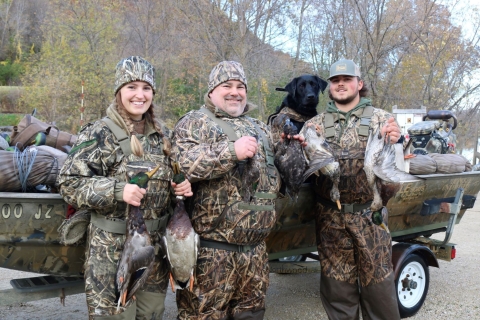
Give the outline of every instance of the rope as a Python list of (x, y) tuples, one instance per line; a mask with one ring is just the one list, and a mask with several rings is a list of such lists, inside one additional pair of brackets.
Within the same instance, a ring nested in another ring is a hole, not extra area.
[(19, 169), (16, 170), (23, 192), (26, 192), (27, 188), (27, 180), (29, 176), (33, 166), (38, 150), (36, 147), (28, 147), (23, 151), (21, 151), (17, 148), (15, 149), (14, 154), (14, 168), (15, 166)]

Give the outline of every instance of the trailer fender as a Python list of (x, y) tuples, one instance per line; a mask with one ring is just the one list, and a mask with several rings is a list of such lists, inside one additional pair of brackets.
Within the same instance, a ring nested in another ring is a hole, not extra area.
[(437, 259), (434, 253), (427, 247), (419, 244), (405, 243), (398, 243), (392, 246), (392, 260), (395, 276), (395, 280), (398, 276), (398, 266), (402, 265), (403, 262), (410, 254), (415, 253), (421, 256), (424, 260), (428, 266), (435, 267), (439, 268), (439, 264)]

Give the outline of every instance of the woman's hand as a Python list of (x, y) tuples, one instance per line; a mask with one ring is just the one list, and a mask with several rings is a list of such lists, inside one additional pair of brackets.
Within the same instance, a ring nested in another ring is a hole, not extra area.
[(187, 180), (185, 180), (179, 184), (177, 184), (172, 181), (171, 184), (174, 189), (175, 194), (176, 196), (180, 196), (189, 197), (193, 195), (193, 193), (191, 189), (191, 185), (189, 181)]
[(146, 189), (140, 188), (138, 185), (134, 184), (129, 184), (127, 183), (123, 191), (123, 198), (124, 202), (134, 206), (140, 206), (140, 203), (146, 193)]

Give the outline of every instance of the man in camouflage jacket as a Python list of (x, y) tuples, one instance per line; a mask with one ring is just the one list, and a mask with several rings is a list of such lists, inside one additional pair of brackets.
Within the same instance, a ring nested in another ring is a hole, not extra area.
[(255, 108), (246, 101), (247, 81), (241, 64), (233, 61), (222, 61), (211, 71), (209, 79), (209, 90), (205, 97), (205, 105), (199, 110), (191, 111), (179, 120), (174, 130), (174, 153), (183, 171), (193, 184), (194, 194), (191, 217), (194, 228), (201, 238), (201, 244), (196, 271), (196, 280), (193, 291), (177, 290), (177, 303), (180, 319), (263, 319), (265, 308), (265, 296), (269, 281), (268, 257), (266, 252), (265, 239), (274, 225), (276, 218), (274, 203), (280, 184), (279, 176), (273, 164), (270, 134), (265, 124), (246, 115)]
[[(342, 210), (338, 209), (337, 205), (331, 202), (330, 193), (332, 182), (328, 176), (320, 175), (315, 182), (315, 190), (319, 197), (316, 225), (317, 244), (321, 265), (321, 300), (330, 319), (359, 319), (360, 304), (364, 319), (400, 319), (395, 290), (393, 268), (391, 261), (391, 235), (374, 223), (365, 214), (373, 197), (363, 169), (363, 162), (368, 136), (368, 128), (384, 124), (382, 132), (389, 134), (392, 143), (397, 142), (400, 137), (400, 129), (387, 112), (371, 107), (371, 101), (365, 98), (366, 92), (365, 83), (361, 80), (359, 67), (352, 60), (341, 60), (331, 65), (329, 95), (332, 100), (329, 104), (327, 110), (306, 122), (300, 134), (310, 125), (316, 125), (317, 134), (324, 136), (339, 162), (341, 175), (339, 187)], [(345, 208), (344, 204), (354, 205), (349, 207)], [(366, 117), (370, 122), (362, 121)]]

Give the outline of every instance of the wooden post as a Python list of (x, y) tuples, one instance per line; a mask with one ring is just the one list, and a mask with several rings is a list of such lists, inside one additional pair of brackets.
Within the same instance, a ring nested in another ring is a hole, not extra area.
[(82, 127), (84, 124), (84, 82), (82, 79), (81, 88), (81, 98), (80, 115), (80, 126)]

